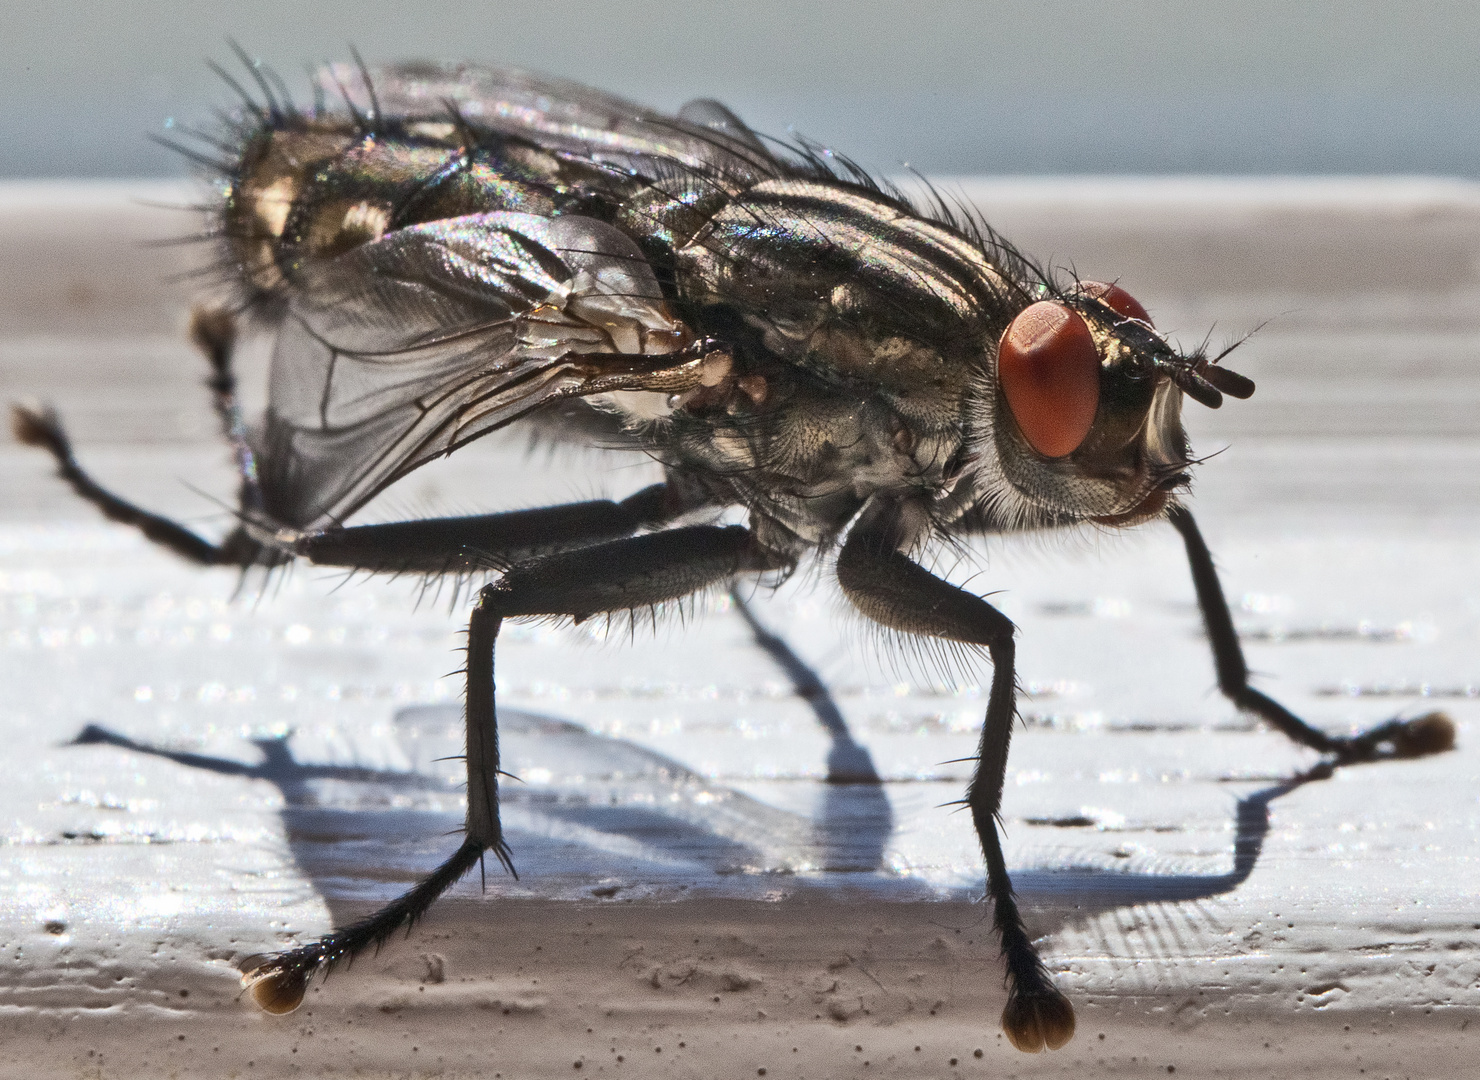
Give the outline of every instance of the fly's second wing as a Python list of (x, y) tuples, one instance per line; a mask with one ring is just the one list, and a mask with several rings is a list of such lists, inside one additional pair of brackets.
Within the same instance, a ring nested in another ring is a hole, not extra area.
[(495, 68), (466, 64), (414, 63), (375, 69), (366, 75), (352, 65), (334, 64), (324, 69), (325, 81), (339, 85), (361, 110), (395, 118), (446, 118), (452, 107), (471, 124), (523, 137), (554, 151), (650, 177), (655, 163), (666, 163), (744, 185), (782, 174), (784, 167), (739, 118), (719, 103), (707, 100), (690, 102), (675, 118), (577, 83), (511, 68)]
[(424, 463), (558, 398), (625, 389), (681, 389), (698, 382), (700, 362), (684, 351), (693, 337), (666, 309), (659, 286), (635, 244), (621, 232), (594, 219), (492, 212), (401, 229), (313, 269), (294, 298), (272, 356), (268, 415), (259, 439), (259, 468), (267, 512), (279, 525), (314, 529), (343, 520), (389, 484)]

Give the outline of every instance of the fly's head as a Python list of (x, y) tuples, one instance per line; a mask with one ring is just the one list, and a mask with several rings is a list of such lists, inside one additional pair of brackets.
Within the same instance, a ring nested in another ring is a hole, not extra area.
[(1180, 418), (1184, 394), (1209, 407), (1219, 407), (1224, 394), (1242, 398), (1253, 393), (1254, 383), (1212, 362), (1200, 351), (1182, 354), (1156, 331), (1144, 307), (1118, 285), (1081, 281), (1072, 288), (1029, 305), (1015, 315), (997, 342), (993, 379), (985, 405), (992, 446), (981, 448), (981, 460), (994, 461), (1001, 476), (988, 497), (1018, 525), (1092, 521), (1113, 525), (1131, 525), (1161, 514), (1175, 490), (1189, 483), (1190, 449)]

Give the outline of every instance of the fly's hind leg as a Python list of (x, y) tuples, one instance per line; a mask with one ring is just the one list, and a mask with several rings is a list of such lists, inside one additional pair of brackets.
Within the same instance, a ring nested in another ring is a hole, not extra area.
[(660, 527), (698, 505), (670, 484), (654, 484), (620, 501), (596, 500), (532, 509), (462, 517), (425, 519), (280, 534), (284, 552), (323, 566), (335, 566), (377, 573), (461, 574), (506, 567), (540, 556), (631, 535), (642, 529)]
[(1189, 511), (1174, 506), (1168, 517), (1183, 539), (1200, 608), (1212, 650), (1221, 692), (1240, 708), (1249, 711), (1299, 743), (1328, 755), (1336, 765), (1389, 757), (1414, 757), (1451, 750), (1456, 739), (1453, 721), (1443, 712), (1434, 712), (1409, 720), (1394, 719), (1353, 736), (1334, 736), (1315, 728), (1263, 693), (1250, 686), (1248, 669), (1210, 551)]
[[(97, 507), (108, 519), (137, 528), (147, 538), (195, 564), (248, 566), (262, 558), (262, 548), (239, 528), (215, 545), (179, 523), (146, 510), (99, 485), (76, 460), (73, 446), (59, 415), (52, 408), (15, 405), (12, 409), (12, 430), (18, 441), (47, 450), (55, 460), (59, 474), (81, 498)], [(239, 498), (242, 511), (261, 511), (262, 501), (254, 461), (236, 397), (232, 358), (236, 333), (234, 319), (225, 310), (197, 308), (191, 317), (191, 338), (210, 363), (212, 374), (207, 381), (226, 436), (232, 446), (240, 479)]]
[(905, 556), (882, 533), (856, 530), (844, 544), (837, 563), (837, 577), (846, 595), (861, 612), (878, 623), (908, 633), (924, 635), (986, 648), (993, 664), (993, 676), (974, 775), (965, 797), (985, 858), (988, 890), (1006, 964), (1009, 995), (1002, 1017), (1003, 1031), (1018, 1049), (1030, 1052), (1060, 1048), (1072, 1038), (1076, 1026), (1073, 1008), (1042, 963), (1018, 909), (997, 830), (1012, 728), (1015, 720), (1014, 624), (986, 601), (935, 576)]
[(234, 543), (232, 538), (221, 544), (214, 544), (173, 520), (150, 512), (113, 493), (95, 481), (76, 460), (70, 439), (55, 409), (15, 404), (12, 409), (12, 429), (17, 441), (45, 449), (52, 455), (60, 475), (79, 496), (96, 507), (109, 519), (138, 529), (146, 538), (199, 565), (243, 565), (251, 560), (244, 548), (249, 546), (253, 555), (257, 546), (244, 538)]
[(466, 712), (467, 811), (464, 842), (450, 858), (407, 893), (365, 919), (314, 942), (255, 962), (242, 977), (255, 999), (265, 1010), (279, 1014), (297, 1008), (313, 975), (380, 943), (399, 929), (415, 923), (442, 893), (491, 852), (512, 872), (512, 864), (499, 818), (499, 757), (494, 690), (494, 648), (503, 619), (522, 616), (567, 616), (579, 622), (596, 615), (640, 609), (688, 596), (701, 589), (732, 580), (738, 573), (769, 568), (744, 527), (696, 526), (605, 542), (520, 563), (507, 571), (499, 581), (483, 588), (469, 624)]

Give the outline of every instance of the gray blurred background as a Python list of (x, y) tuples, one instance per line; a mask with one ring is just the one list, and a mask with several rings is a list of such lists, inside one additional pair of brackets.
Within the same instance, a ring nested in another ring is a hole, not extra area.
[(467, 59), (535, 68), (583, 80), (669, 109), (694, 96), (720, 96), (765, 133), (802, 132), (889, 173), (907, 163), (928, 173), (1413, 173), (1480, 176), (1480, 5), (1473, 3), (1314, 2), (1126, 0), (1118, 2), (969, 2), (965, 0), (753, 0), (749, 3), (642, 0), (577, 3), (568, 0), (268, 1), (232, 5), (169, 0), (92, 3), (8, 1), (0, 12), (0, 177), (120, 177), (181, 175), (182, 160), (145, 139), (170, 117), (196, 122), (232, 99), (204, 61), (229, 62), (228, 34), (300, 87), (305, 63), (345, 56), (352, 41), (372, 64), (407, 58)]

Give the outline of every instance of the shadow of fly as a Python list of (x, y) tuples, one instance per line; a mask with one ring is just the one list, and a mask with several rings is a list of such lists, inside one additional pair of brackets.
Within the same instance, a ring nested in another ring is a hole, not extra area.
[[(366, 919), (256, 963), (243, 975), (257, 1003), (274, 1014), (297, 1007), (311, 978), (408, 926), (488, 853), (513, 872), (501, 825), (493, 652), (504, 620), (641, 616), (708, 590), (779, 582), (808, 560), (824, 560), (852, 605), (871, 621), (944, 652), (985, 652), (994, 669), (974, 775), (964, 796), (980, 841), (1009, 991), (1002, 1027), (1020, 1050), (1059, 1048), (1073, 1036), (1075, 1012), (1040, 959), (1015, 901), (997, 830), (1015, 706), (1014, 624), (982, 597), (934, 575), (921, 564), (930, 551), (985, 535), (1168, 522), (1182, 536), (1223, 694), (1333, 764), (1440, 751), (1453, 743), (1453, 724), (1437, 714), (1340, 738), (1314, 728), (1253, 687), (1209, 551), (1180, 498), (1195, 463), (1180, 418), (1184, 397), (1212, 409), (1255, 388), (1201, 348), (1186, 353), (1158, 332), (1144, 306), (1117, 284), (1081, 280), (1028, 259), (969, 210), (933, 194), (917, 202), (814, 144), (765, 141), (717, 101), (694, 100), (671, 117), (576, 84), (504, 69), (463, 66), (327, 66), (316, 82), (340, 88), (337, 105), (295, 106), (270, 71), (248, 64), (258, 89), (189, 155), (215, 175), (209, 232), (231, 303), (197, 310), (192, 335), (210, 362), (210, 388), (239, 469), (239, 526), (216, 543), (101, 488), (79, 465), (54, 412), (18, 407), (17, 434), (50, 450), (71, 487), (110, 516), (199, 565), (274, 566), (295, 560), (374, 573), (490, 576), (473, 605), (466, 646), (466, 830), (456, 851), (415, 887)], [(424, 463), (514, 423), (539, 436), (631, 451), (662, 463), (665, 480), (628, 498), (490, 515), (353, 526), (345, 523), (373, 497)], [(249, 426), (238, 407), (231, 358), (242, 314), (275, 335), (266, 417)], [(862, 781), (873, 763), (835, 742), (840, 767)]]

